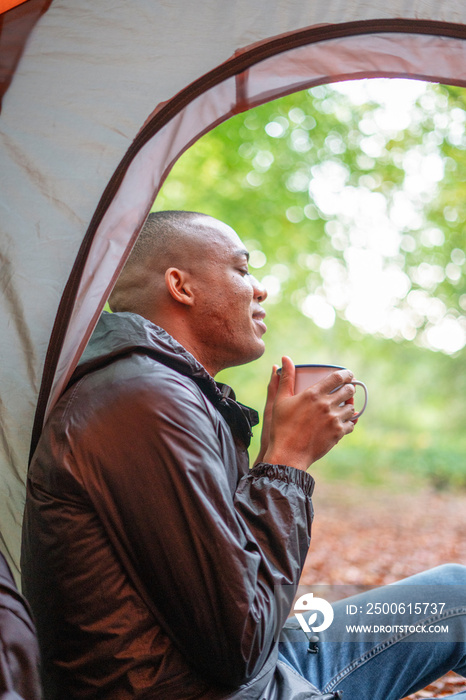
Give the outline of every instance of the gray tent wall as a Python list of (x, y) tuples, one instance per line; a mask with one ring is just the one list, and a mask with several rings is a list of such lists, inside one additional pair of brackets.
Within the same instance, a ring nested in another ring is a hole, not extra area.
[[(28, 0), (20, 6), (23, 20), (30, 7), (37, 20), (22, 53), (4, 97), (0, 117), (0, 189), (1, 283), (0, 335), (2, 342), (0, 373), (0, 519), (1, 547), (17, 571), (25, 481), (32, 434), (34, 445), (47, 413), (63, 389), (98, 318), (99, 313), (163, 181), (177, 157), (199, 137), (235, 113), (299, 89), (335, 80), (377, 76), (412, 77), (466, 86), (466, 4), (459, 0), (343, 2), (339, 0), (255, 0), (156, 1), (138, 0), (125, 3), (61, 0)], [(0, 36), (0, 74), (5, 65), (1, 53), (14, 31), (18, 8), (5, 13)]]

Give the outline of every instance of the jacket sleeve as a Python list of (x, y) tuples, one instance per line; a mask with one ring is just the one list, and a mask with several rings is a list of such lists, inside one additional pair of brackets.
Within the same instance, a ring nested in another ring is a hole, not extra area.
[(94, 467), (81, 475), (87, 492), (94, 494), (95, 506), (115, 546), (127, 561), (133, 579), (146, 596), (158, 620), (190, 665), (211, 679), (234, 687), (246, 682), (257, 674), (267, 659), (290, 609), (310, 542), (312, 477), (291, 467), (265, 464), (258, 465), (240, 480), (236, 492), (232, 494), (225, 469), (225, 460), (234, 459), (232, 442), (226, 424), (196, 386), (169, 376), (152, 386), (145, 381), (119, 393), (106, 411), (100, 411), (93, 428), (92, 455), (83, 454), (78, 458), (81, 464), (93, 463)]

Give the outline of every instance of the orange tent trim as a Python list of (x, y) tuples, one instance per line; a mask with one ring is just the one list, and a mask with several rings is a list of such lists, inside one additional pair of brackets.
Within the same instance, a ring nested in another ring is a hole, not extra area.
[(2, 14), (15, 7), (27, 1), (25, 0), (0, 0), (0, 14)]

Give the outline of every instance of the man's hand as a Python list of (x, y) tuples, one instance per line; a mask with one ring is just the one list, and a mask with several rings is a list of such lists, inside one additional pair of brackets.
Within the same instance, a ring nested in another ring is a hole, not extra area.
[(269, 446), (271, 431), (273, 407), (279, 385), (280, 377), (277, 373), (278, 365), (273, 365), (271, 378), (268, 385), (266, 401), (264, 410), (261, 437), (260, 451), (255, 462), (257, 464), (264, 461), (264, 456)]
[(351, 420), (354, 414), (353, 398), (355, 389), (351, 382), (354, 375), (348, 370), (337, 370), (298, 395), (294, 395), (295, 367), (290, 358), (282, 357), (282, 371), (278, 381), (275, 367), (269, 387), (264, 417), (264, 426), (261, 440), (260, 461), (276, 464), (282, 464), (305, 470), (314, 462), (324, 456), (343, 436), (352, 432), (355, 424)]

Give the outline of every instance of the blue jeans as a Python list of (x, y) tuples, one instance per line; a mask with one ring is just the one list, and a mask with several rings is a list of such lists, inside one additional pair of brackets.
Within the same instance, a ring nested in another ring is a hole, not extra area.
[[(466, 676), (466, 567), (449, 563), (390, 585), (333, 603), (334, 620), (328, 629), (317, 633), (316, 653), (308, 653), (309, 639), (313, 633), (305, 633), (296, 618), (289, 619), (280, 636), (279, 657), (312, 683), (324, 694), (342, 690), (345, 700), (398, 700), (422, 688), (451, 670)], [(347, 625), (366, 625), (365, 629), (351, 632)], [(466, 690), (449, 697), (466, 699)]]

